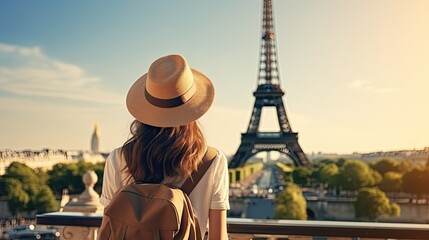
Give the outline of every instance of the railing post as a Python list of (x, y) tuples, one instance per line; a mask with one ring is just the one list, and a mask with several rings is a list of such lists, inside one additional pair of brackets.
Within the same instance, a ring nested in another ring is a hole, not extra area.
[[(100, 203), (99, 195), (95, 192), (93, 188), (95, 184), (98, 180), (97, 176), (93, 170), (89, 170), (82, 176), (82, 180), (85, 185), (86, 189), (80, 194), (78, 198), (73, 199), (66, 204), (63, 209), (64, 212), (74, 212), (93, 213), (102, 212), (103, 208)], [(66, 226), (62, 228), (61, 239), (68, 240), (97, 240), (98, 228), (89, 227)]]
[(66, 227), (62, 227), (61, 236), (60, 240), (61, 239), (68, 240), (79, 240), (77, 239), (86, 240), (96, 240), (98, 236), (98, 228), (90, 227), (86, 227), (68, 226), (64, 226)]

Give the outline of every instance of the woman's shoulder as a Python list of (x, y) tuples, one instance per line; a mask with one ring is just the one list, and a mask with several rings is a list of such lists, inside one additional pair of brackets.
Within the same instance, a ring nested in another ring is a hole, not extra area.
[(119, 147), (110, 152), (109, 156), (108, 154), (108, 159), (111, 158), (116, 158), (120, 157), (121, 153), (121, 151), (122, 147)]
[(228, 165), (228, 161), (226, 156), (223, 151), (215, 147), (214, 147), (217, 151), (216, 157), (214, 158), (214, 162), (212, 162), (216, 165)]
[(122, 161), (122, 147), (119, 147), (111, 151), (106, 160), (106, 162), (109, 162), (114, 165), (119, 166)]

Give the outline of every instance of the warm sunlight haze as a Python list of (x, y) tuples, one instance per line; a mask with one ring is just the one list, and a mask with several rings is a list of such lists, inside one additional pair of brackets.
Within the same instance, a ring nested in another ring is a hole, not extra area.
[[(107, 152), (122, 145), (126, 139), (132, 118), (126, 110), (125, 99), (129, 86), (147, 70), (152, 61), (162, 55), (177, 53), (186, 56), (190, 65), (205, 72), (213, 81), (217, 91), (214, 106), (201, 121), (210, 144), (222, 149), (227, 155), (233, 155), (240, 143), (241, 132), (246, 132), (255, 98), (252, 94), (256, 88), (261, 29), (261, 1), (168, 1), (133, 1), (129, 2), (109, 1), (0, 1), (0, 133), (0, 149), (88, 149), (94, 124), (99, 126), (102, 151)], [(273, 1), (281, 86), (286, 93), (284, 99), (286, 110), (293, 130), (299, 133), (299, 141), (305, 152), (343, 153), (419, 149), (429, 146), (429, 14), (429, 1), (371, 0), (335, 0), (315, 1)], [(278, 125), (274, 110), (262, 114), (262, 129), (275, 131)]]

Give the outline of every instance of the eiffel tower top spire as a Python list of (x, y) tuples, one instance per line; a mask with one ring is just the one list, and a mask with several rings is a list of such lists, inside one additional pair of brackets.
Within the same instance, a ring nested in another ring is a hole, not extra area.
[(261, 46), (258, 82), (258, 86), (265, 85), (280, 85), (280, 81), (278, 65), (277, 57), (276, 42), (273, 13), (272, 0), (264, 0), (263, 5), (263, 16), (262, 33)]
[(255, 106), (248, 127), (247, 132), (259, 132), (260, 119), (262, 107), (276, 107), (280, 129), (280, 132), (292, 132), (292, 130), (285, 109), (282, 99), (284, 93), (280, 85), (280, 80), (277, 56), (276, 41), (274, 27), (273, 7), (272, 0), (263, 0), (263, 10), (262, 33), (260, 55), (259, 64), (258, 85), (256, 90), (253, 94), (256, 98)]

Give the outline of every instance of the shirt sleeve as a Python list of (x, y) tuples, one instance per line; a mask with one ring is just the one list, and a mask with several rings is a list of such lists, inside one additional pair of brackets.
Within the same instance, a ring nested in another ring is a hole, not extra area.
[(223, 209), (227, 210), (230, 209), (229, 200), (229, 181), (228, 176), (229, 178), (228, 167), (228, 162), (225, 155), (219, 151), (218, 154), (219, 160), (218, 158), (218, 163), (215, 169), (213, 181), (213, 187), (214, 185), (212, 196), (212, 200), (210, 205), (210, 209)]
[(112, 152), (109, 155), (106, 160), (105, 165), (103, 177), (102, 192), (100, 199), (100, 203), (105, 207), (109, 205), (110, 201), (118, 189), (122, 186), (120, 173), (121, 169), (117, 169), (119, 168), (118, 160), (119, 154), (119, 150), (117, 149)]

